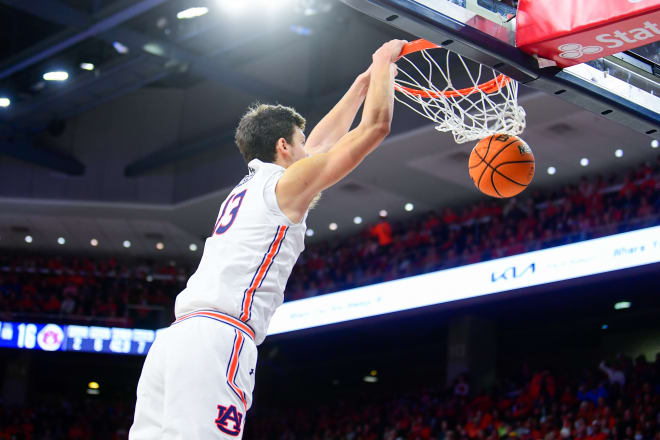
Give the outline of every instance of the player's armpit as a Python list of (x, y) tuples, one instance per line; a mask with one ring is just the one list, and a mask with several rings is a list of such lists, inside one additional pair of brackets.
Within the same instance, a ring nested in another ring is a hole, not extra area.
[(315, 196), (322, 191), (338, 182), (357, 166), (366, 156), (370, 152), (380, 144), (389, 132), (389, 124), (373, 124), (368, 126), (359, 126), (342, 137), (329, 152), (322, 153), (300, 160), (289, 166), (280, 178), (275, 190), (278, 203), (283, 213), (293, 222), (299, 222), (304, 216)]

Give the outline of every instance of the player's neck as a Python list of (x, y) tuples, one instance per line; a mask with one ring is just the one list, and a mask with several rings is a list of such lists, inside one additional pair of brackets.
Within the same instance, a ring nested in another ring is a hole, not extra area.
[(285, 159), (278, 155), (278, 156), (274, 162), (273, 163), (282, 167), (286, 169), (287, 168), (293, 163), (292, 161), (288, 160)]

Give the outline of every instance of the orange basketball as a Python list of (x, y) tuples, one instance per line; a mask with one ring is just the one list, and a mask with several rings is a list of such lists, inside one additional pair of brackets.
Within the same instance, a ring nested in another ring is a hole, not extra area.
[(469, 173), (476, 187), (483, 193), (493, 197), (502, 198), (512, 197), (523, 191), (532, 180), (535, 170), (535, 163), (532, 151), (524, 141), (515, 136), (504, 134), (495, 134), (480, 141), (473, 149), (470, 156), (468, 167)]

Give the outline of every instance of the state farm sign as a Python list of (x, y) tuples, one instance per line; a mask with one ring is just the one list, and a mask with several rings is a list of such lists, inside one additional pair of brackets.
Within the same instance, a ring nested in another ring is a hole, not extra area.
[(630, 0), (623, 2), (616, 0), (520, 0), (518, 14), (517, 46), (523, 51), (553, 60), (561, 67), (566, 67), (652, 43), (660, 40), (660, 0)]

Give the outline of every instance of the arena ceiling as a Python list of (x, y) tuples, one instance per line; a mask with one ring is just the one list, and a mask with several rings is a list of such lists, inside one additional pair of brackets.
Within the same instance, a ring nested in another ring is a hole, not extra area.
[[(35, 2), (0, 0), (3, 44), (0, 48), (0, 95), (11, 97), (11, 105), (0, 110), (0, 249), (80, 250), (139, 255), (199, 255), (188, 250), (191, 242), (200, 247), (213, 224), (221, 200), (246, 170), (232, 142), (235, 125), (247, 106), (257, 101), (294, 105), (313, 125), (341, 96), (356, 75), (368, 66), (371, 52), (389, 38), (414, 38), (362, 15), (335, 0), (250, 1), (126, 0), (42, 0)], [(466, 164), (471, 145), (456, 145), (449, 135), (437, 133), (429, 122), (397, 104), (391, 137), (344, 182), (327, 192), (308, 220), (317, 240), (360, 229), (352, 220), (359, 215), (365, 223), (375, 221), (381, 208), (397, 219), (448, 204), (459, 205), (483, 198), (468, 179)], [(535, 152), (538, 172), (532, 187), (552, 187), (587, 173), (605, 173), (656, 158), (648, 138), (550, 96), (523, 90), (521, 101), (528, 112), (528, 127), (523, 136)], [(180, 21), (176, 13), (193, 6), (208, 6), (208, 15)], [(58, 85), (42, 80), (44, 71), (67, 70), (70, 79)], [(250, 6), (242, 11), (227, 8), (238, 3)], [(92, 71), (80, 69), (83, 62), (95, 64)], [(97, 249), (89, 247), (92, 236), (100, 240)], [(579, 165), (582, 157), (591, 159), (587, 169)], [(403, 209), (405, 203), (415, 204), (412, 214)], [(549, 165), (557, 168), (555, 176), (545, 173)], [(340, 226), (334, 233), (327, 228), (332, 221)], [(624, 150), (623, 158), (613, 156), (618, 147)], [(166, 245), (161, 252), (154, 248), (159, 240)], [(25, 243), (25, 235), (33, 235), (33, 243)], [(123, 240), (131, 240), (131, 248), (122, 247)], [(63, 247), (55, 240), (66, 237)]]

